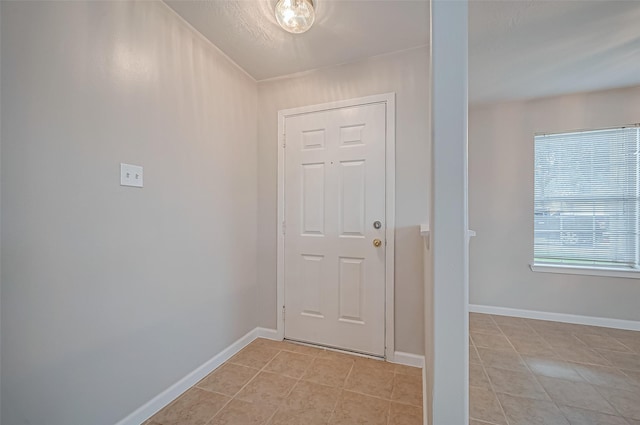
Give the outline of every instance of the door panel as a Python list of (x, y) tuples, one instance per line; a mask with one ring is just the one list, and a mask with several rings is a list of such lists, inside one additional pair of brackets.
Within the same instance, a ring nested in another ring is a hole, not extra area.
[(303, 307), (302, 314), (323, 317), (321, 296), (322, 290), (321, 282), (322, 278), (321, 272), (323, 267), (324, 257), (315, 255), (303, 255), (302, 265), (303, 271), (302, 275), (303, 295)]
[(344, 161), (340, 162), (340, 203), (339, 207), (340, 217), (340, 236), (365, 237), (365, 181), (366, 177), (365, 172), (365, 161), (358, 160), (356, 161)]
[(303, 200), (302, 205), (302, 209), (303, 235), (323, 235), (325, 222), (324, 217), (325, 209), (324, 205), (325, 201), (325, 182), (324, 163), (317, 164), (302, 164), (302, 178), (303, 182), (302, 193)]
[(340, 298), (339, 320), (356, 322), (363, 325), (362, 314), (363, 294), (362, 287), (364, 258), (340, 258), (339, 290)]
[[(326, 345), (380, 356), (384, 356), (385, 326), (385, 161), (386, 105), (381, 103), (309, 113), (287, 117), (285, 123), (286, 144), (285, 153), (285, 307), (285, 338)], [(374, 220), (383, 224), (378, 230), (373, 227)], [(373, 245), (374, 238), (383, 242), (378, 248)]]

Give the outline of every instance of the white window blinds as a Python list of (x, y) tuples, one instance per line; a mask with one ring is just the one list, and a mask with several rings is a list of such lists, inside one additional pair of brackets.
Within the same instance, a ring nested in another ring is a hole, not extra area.
[(640, 126), (542, 135), (535, 136), (535, 155), (534, 250), (535, 264), (550, 264), (593, 267), (640, 269), (640, 242), (639, 238), (640, 222)]

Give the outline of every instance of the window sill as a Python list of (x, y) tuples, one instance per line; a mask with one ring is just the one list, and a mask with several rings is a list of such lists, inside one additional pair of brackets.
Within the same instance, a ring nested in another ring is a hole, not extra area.
[(560, 274), (571, 274), (582, 275), (599, 276), (623, 278), (627, 278), (640, 279), (640, 270), (608, 268), (599, 268), (581, 267), (565, 265), (535, 264), (530, 264), (530, 269), (535, 272), (553, 273)]

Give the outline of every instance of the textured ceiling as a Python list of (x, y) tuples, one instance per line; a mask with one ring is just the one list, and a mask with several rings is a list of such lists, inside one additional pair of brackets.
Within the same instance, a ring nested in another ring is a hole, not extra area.
[[(469, 12), (469, 94), (472, 103), (539, 97), (576, 92), (640, 85), (640, 0), (621, 1), (603, 0), (471, 0)], [(429, 0), (316, 0), (318, 10), (316, 23), (307, 33), (299, 35), (289, 34), (279, 28), (273, 15), (274, 0), (165, 0), (167, 4), (257, 80), (261, 80), (353, 61), (368, 57), (428, 44), (429, 38)]]
[(475, 0), (470, 2), (469, 23), (469, 80), (470, 100), (475, 103), (509, 99), (520, 99), (628, 86), (640, 84), (640, 1), (547, 1), (541, 0), (497, 1)]
[(272, 13), (276, 0), (164, 0), (167, 4), (258, 81), (289, 74), (338, 64), (427, 44), (428, 40), (429, 5), (427, 0), (317, 0), (317, 13), (315, 25), (307, 33), (296, 35), (287, 33), (279, 27)]

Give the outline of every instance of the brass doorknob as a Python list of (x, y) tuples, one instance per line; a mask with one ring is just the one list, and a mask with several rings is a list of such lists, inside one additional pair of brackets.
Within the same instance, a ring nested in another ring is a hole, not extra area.
[(373, 245), (376, 247), (380, 247), (382, 245), (382, 241), (381, 240), (376, 238), (376, 239), (373, 240)]

